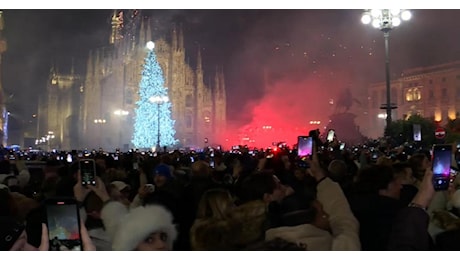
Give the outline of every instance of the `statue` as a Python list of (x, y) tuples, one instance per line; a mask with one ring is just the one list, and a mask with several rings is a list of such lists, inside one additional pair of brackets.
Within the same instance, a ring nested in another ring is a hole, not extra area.
[[(351, 92), (349, 88), (347, 88), (340, 93), (336, 103), (335, 113), (340, 112), (344, 113), (349, 111), (349, 110), (353, 104), (353, 102), (357, 103), (358, 105), (362, 105), (361, 104), (357, 99), (353, 98)], [(343, 112), (342, 110), (343, 108)]]
[(355, 144), (361, 143), (366, 139), (360, 132), (359, 128), (354, 121), (356, 115), (350, 112), (349, 111), (354, 103), (361, 105), (361, 102), (353, 97), (349, 88), (346, 88), (339, 94), (334, 112), (330, 117), (330, 122), (327, 127), (326, 132), (330, 129), (334, 129), (337, 135), (339, 141), (344, 142), (350, 145)]

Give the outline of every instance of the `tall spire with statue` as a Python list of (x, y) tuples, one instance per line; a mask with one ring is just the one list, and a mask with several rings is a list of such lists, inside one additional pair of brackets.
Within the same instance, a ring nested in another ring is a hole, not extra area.
[(328, 118), (330, 119), (328, 124), (326, 127), (326, 132), (330, 129), (334, 129), (338, 140), (349, 145), (355, 145), (364, 142), (366, 138), (360, 131), (359, 124), (358, 126), (355, 122), (356, 115), (351, 112), (352, 105), (356, 104), (361, 107), (361, 103), (355, 98), (353, 98), (350, 88), (346, 88), (341, 90), (335, 103), (336, 107), (334, 113)]
[(122, 11), (114, 10), (112, 15), (111, 22), (111, 34), (109, 39), (109, 43), (112, 44), (117, 44), (122, 38), (122, 34), (121, 30), (123, 25), (123, 13)]

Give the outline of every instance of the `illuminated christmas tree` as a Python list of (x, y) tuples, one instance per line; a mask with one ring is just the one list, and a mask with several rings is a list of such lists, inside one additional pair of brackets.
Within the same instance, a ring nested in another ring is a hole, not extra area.
[(174, 136), (176, 132), (174, 128), (175, 121), (171, 117), (171, 103), (168, 97), (168, 92), (164, 85), (163, 72), (158, 62), (153, 48), (154, 46), (153, 42), (149, 42), (147, 46), (150, 50), (145, 60), (142, 76), (139, 87), (139, 101), (136, 102), (137, 106), (135, 110), (135, 114), (134, 133), (132, 142), (136, 148), (146, 148), (161, 147), (165, 146), (170, 147), (178, 143)]

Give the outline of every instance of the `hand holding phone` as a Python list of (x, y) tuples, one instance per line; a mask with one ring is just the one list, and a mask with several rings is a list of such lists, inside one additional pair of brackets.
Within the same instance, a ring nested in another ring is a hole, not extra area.
[(324, 178), (325, 178), (325, 174), (320, 164), (317, 152), (317, 150), (316, 146), (313, 146), (311, 159), (309, 158), (304, 159), (309, 163), (310, 169), (307, 171), (317, 180), (315, 181), (319, 181)]
[(433, 176), (432, 180), (433, 186), (436, 191), (445, 190), (449, 188), (450, 179), (450, 175), (452, 155), (452, 145), (434, 145), (433, 147), (432, 166)]
[(417, 193), (411, 202), (416, 205), (418, 205), (423, 208), (428, 208), (436, 192), (435, 191), (433, 183), (433, 172), (429, 167), (425, 172), (422, 182), (419, 187), (419, 189)]
[(211, 158), (209, 164), (209, 165), (211, 168), (215, 168), (215, 165), (214, 158)]
[(311, 156), (313, 152), (313, 138), (309, 136), (298, 136), (297, 150), (297, 154), (300, 158), (307, 157)]
[(82, 185), (84, 186), (91, 185), (95, 186), (96, 184), (96, 165), (94, 160), (92, 159), (83, 159), (79, 161), (79, 168), (82, 180)]
[(138, 163), (136, 162), (133, 163), (133, 168), (134, 170), (138, 170), (139, 168)]
[(101, 179), (97, 176), (96, 175), (95, 181), (96, 179), (96, 184), (95, 186), (91, 185), (87, 186), (88, 189), (92, 191), (104, 202), (110, 200), (110, 196), (107, 190), (105, 185)]
[(328, 131), (327, 140), (328, 142), (332, 142), (334, 140), (335, 134), (335, 130), (331, 129)]
[[(84, 224), (80, 222), (80, 231), (83, 251), (96, 251), (96, 248), (92, 241), (86, 228)], [(50, 249), (49, 237), (48, 232), (48, 228), (46, 224), (42, 222), (42, 232), (41, 241), (40, 245), (38, 249), (40, 251), (49, 251)]]
[(413, 140), (416, 141), (421, 141), (422, 136), (421, 135), (421, 128), (420, 124), (413, 124)]
[(82, 243), (80, 229), (81, 223), (77, 201), (72, 198), (57, 198), (55, 199), (49, 199), (45, 202), (46, 212), (46, 217), (48, 230), (49, 248), (52, 251), (82, 251)]
[(155, 186), (152, 184), (147, 184), (146, 183), (145, 188), (148, 193), (153, 193), (155, 190)]
[(91, 191), (91, 190), (87, 188), (88, 187), (82, 185), (82, 180), (80, 171), (78, 171), (77, 174), (77, 183), (74, 185), (73, 190), (75, 199), (79, 202), (83, 202)]
[(145, 184), (145, 185), (140, 187), (138, 190), (138, 194), (141, 199), (143, 199), (149, 194), (154, 192), (155, 190), (155, 186), (152, 184)]

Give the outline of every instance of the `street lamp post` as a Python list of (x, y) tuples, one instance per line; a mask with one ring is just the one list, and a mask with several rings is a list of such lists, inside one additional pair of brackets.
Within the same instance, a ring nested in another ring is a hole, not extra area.
[(36, 145), (40, 145), (46, 143), (47, 147), (47, 150), (50, 151), (51, 149), (51, 140), (55, 138), (54, 132), (52, 131), (48, 131), (48, 134), (45, 136), (40, 137), (42, 138), (36, 139), (35, 143)]
[(113, 114), (120, 119), (116, 121), (118, 121), (118, 136), (119, 134), (118, 147), (116, 148), (122, 148), (123, 146), (123, 135), (124, 131), (122, 131), (123, 127), (123, 123), (124, 123), (126, 118), (129, 114), (129, 111), (122, 109), (118, 109), (113, 112)]
[[(96, 118), (98, 119), (94, 119), (94, 124), (96, 124), (97, 130), (97, 139), (99, 143), (98, 147), (99, 146), (100, 147), (104, 146), (103, 142), (102, 133), (102, 125), (107, 123), (107, 120), (103, 118)], [(94, 145), (97, 143), (93, 144)], [(96, 147), (95, 145), (94, 147)]]
[(49, 152), (51, 149), (51, 139), (54, 139), (55, 137), (54, 132), (52, 131), (48, 131), (48, 135), (47, 133), (46, 138), (48, 150)]
[(157, 141), (156, 150), (154, 151), (159, 151), (160, 147), (160, 105), (164, 103), (169, 101), (169, 98), (166, 96), (153, 96), (149, 98), (150, 103), (151, 102), (157, 104)]
[(406, 21), (411, 18), (411, 14), (409, 10), (391, 9), (373, 9), (371, 10), (366, 10), (363, 14), (361, 19), (362, 23), (367, 24), (372, 24), (373, 27), (378, 29), (383, 32), (384, 36), (385, 48), (385, 67), (386, 89), (386, 104), (383, 104), (380, 108), (386, 110), (386, 133), (389, 127), (392, 122), (392, 110), (397, 108), (396, 104), (391, 103), (390, 70), (389, 59), (389, 34), (392, 29), (400, 25), (402, 21)]

